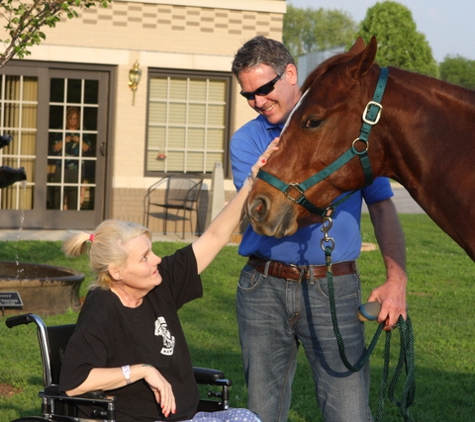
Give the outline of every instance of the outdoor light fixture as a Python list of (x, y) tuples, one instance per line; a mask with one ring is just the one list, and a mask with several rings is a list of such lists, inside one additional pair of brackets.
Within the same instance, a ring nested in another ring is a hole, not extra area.
[(139, 64), (137, 60), (136, 60), (133, 66), (129, 71), (129, 80), (128, 84), (133, 93), (133, 97), (132, 104), (133, 106), (135, 102), (135, 94), (139, 83), (141, 78), (142, 71), (139, 67)]

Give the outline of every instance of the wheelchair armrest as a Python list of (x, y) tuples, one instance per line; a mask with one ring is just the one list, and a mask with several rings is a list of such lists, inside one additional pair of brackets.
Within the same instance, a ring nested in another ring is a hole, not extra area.
[(49, 386), (39, 393), (40, 397), (52, 397), (50, 398), (69, 400), (81, 402), (93, 401), (96, 402), (115, 402), (115, 397), (111, 396), (107, 396), (103, 390), (99, 390), (86, 393), (81, 395), (75, 396), (69, 396), (64, 393), (59, 391), (59, 386), (55, 384)]
[[(59, 386), (54, 384), (47, 387), (44, 391), (40, 391), (38, 395), (43, 401), (42, 410), (43, 414), (53, 411), (54, 414), (54, 402), (57, 401), (65, 403), (69, 405), (81, 405), (99, 407), (96, 409), (91, 409), (91, 419), (100, 419), (103, 421), (116, 421), (115, 399), (116, 400), (115, 396), (106, 396), (103, 391), (96, 391), (87, 393), (80, 396), (69, 396), (64, 393), (59, 391)], [(52, 420), (58, 421), (63, 420), (62, 416), (53, 414)], [(68, 417), (66, 421), (77, 420), (81, 419), (72, 419)]]
[(206, 368), (198, 367), (193, 367), (193, 370), (196, 382), (199, 384), (220, 385), (231, 386), (232, 384), (231, 380), (226, 379), (224, 373), (218, 370)]
[(102, 399), (110, 399), (110, 395), (109, 397), (104, 394), (106, 393), (102, 390), (98, 390), (96, 391), (92, 391), (75, 397), (91, 400)]

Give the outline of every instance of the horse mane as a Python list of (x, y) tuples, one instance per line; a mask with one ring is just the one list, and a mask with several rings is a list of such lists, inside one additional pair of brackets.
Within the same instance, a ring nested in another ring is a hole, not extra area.
[(306, 92), (313, 84), (314, 82), (324, 74), (333, 68), (339, 65), (346, 63), (355, 54), (348, 52), (344, 52), (335, 55), (329, 58), (324, 61), (319, 65), (308, 75), (303, 84), (301, 88), (302, 93)]
[(443, 80), (419, 73), (406, 70), (393, 66), (389, 66), (390, 71), (390, 75), (399, 79), (402, 79), (403, 75), (411, 74), (412, 88), (415, 89), (419, 89), (426, 91), (429, 89), (433, 91), (436, 97), (438, 97), (441, 101), (445, 101), (445, 96), (452, 97), (450, 98), (456, 97), (458, 100), (473, 104), (475, 107), (475, 91), (467, 88), (444, 81)]
[[(438, 90), (440, 95), (456, 96), (461, 100), (469, 102), (473, 104), (474, 101), (475, 91), (444, 81), (440, 79), (402, 69), (396, 67), (390, 66), (390, 74), (394, 76), (398, 75), (401, 76), (399, 72), (406, 73), (412, 73), (412, 80), (419, 80), (419, 83), (415, 86), (424, 87), (432, 86), (432, 89)], [(349, 61), (354, 55), (354, 53), (348, 52), (344, 52), (335, 55), (325, 60), (310, 73), (305, 80), (301, 88), (301, 92), (304, 93), (313, 85), (313, 83), (323, 75), (332, 69)], [(429, 85), (429, 80), (433, 81)]]

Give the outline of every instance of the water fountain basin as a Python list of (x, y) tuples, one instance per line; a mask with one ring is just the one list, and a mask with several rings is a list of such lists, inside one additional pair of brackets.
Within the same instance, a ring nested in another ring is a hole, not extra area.
[(9, 307), (5, 306), (2, 310), (5, 315), (11, 315), (31, 312), (43, 316), (65, 313), (70, 308), (77, 311), (80, 307), (79, 292), (81, 284), (85, 277), (82, 272), (68, 268), (34, 263), (12, 262), (0, 261), (0, 294), (8, 292), (18, 292), (23, 303), (23, 307)]

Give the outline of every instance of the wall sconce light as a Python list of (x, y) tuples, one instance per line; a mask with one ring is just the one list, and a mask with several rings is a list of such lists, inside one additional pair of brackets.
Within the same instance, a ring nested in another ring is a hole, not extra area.
[(136, 60), (133, 66), (129, 71), (129, 80), (128, 84), (133, 93), (133, 97), (132, 104), (133, 106), (135, 102), (135, 94), (139, 83), (141, 78), (142, 71), (139, 67), (139, 64), (137, 60)]

